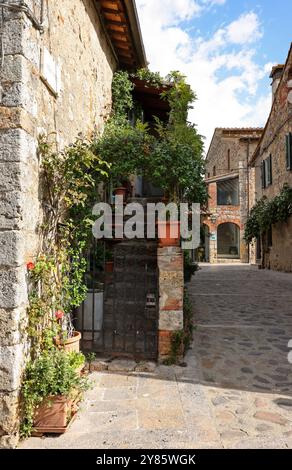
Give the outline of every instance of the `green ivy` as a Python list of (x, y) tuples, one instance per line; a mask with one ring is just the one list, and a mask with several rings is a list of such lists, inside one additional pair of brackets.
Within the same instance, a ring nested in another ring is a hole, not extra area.
[(258, 201), (251, 211), (246, 224), (244, 237), (247, 243), (251, 243), (254, 239), (259, 237), (267, 231), (271, 226), (281, 222), (286, 222), (291, 215), (292, 217), (292, 188), (285, 184), (279, 195), (270, 200), (264, 197)]
[[(104, 134), (96, 139), (94, 143), (94, 152), (102, 159), (111, 163), (111, 179), (115, 186), (122, 185), (132, 174), (142, 174), (150, 181), (165, 190), (170, 200), (190, 202), (207, 202), (207, 191), (203, 179), (205, 168), (203, 156), (203, 139), (198, 133), (195, 125), (187, 122), (188, 113), (196, 96), (187, 83), (185, 77), (178, 72), (171, 72), (164, 80), (158, 73), (154, 73), (146, 69), (142, 69), (130, 75), (126, 71), (118, 72), (114, 75), (113, 86), (113, 114), (106, 126)], [(137, 78), (152, 86), (164, 89), (161, 94), (161, 99), (169, 101), (171, 112), (170, 110), (169, 122), (165, 125), (156, 118), (155, 134), (149, 130), (148, 126), (139, 121), (132, 127), (128, 121), (128, 111), (134, 107), (132, 96), (133, 84), (131, 79)]]

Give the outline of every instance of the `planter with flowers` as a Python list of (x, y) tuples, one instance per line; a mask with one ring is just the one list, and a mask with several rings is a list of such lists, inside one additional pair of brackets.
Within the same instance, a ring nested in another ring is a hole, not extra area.
[(88, 388), (88, 379), (84, 376), (80, 375), (80, 368), (83, 367), (85, 359), (83, 354), (74, 352), (66, 353), (65, 351), (54, 348), (43, 353), (36, 359), (28, 363), (25, 373), (22, 390), (22, 420), (21, 433), (24, 438), (32, 434), (52, 433), (61, 434), (67, 430), (78, 409), (78, 404), (82, 395), (82, 392)]

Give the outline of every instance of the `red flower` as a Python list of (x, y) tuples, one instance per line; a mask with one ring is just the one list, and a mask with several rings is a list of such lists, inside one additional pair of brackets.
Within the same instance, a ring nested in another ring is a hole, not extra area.
[(31, 271), (35, 269), (35, 264), (32, 262), (28, 262), (27, 264), (27, 268), (30, 272)]
[(55, 312), (55, 318), (58, 320), (62, 319), (64, 316), (64, 312), (60, 310), (59, 310)]

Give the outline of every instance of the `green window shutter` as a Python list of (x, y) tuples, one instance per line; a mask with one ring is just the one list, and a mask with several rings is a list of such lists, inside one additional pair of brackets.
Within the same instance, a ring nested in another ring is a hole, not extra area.
[(289, 146), (290, 142), (289, 135), (290, 134), (286, 135), (286, 166), (287, 170), (291, 170), (290, 165), (290, 144)]
[(265, 161), (262, 161), (261, 164), (261, 172), (262, 186), (263, 190), (266, 186), (266, 177), (265, 172), (266, 174), (265, 169)]
[(272, 155), (270, 155), (268, 159), (268, 185), (271, 185), (272, 183)]
[(288, 133), (290, 134), (286, 135), (286, 160), (287, 170), (292, 170), (292, 133)]

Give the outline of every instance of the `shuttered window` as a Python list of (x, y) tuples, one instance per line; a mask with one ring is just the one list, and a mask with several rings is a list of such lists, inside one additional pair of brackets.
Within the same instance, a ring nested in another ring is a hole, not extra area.
[(287, 170), (292, 170), (292, 133), (288, 133), (290, 134), (286, 135), (286, 158)]
[(270, 155), (268, 159), (266, 161), (266, 172), (267, 186), (271, 185), (272, 183), (272, 155)]
[(261, 163), (261, 174), (262, 184), (262, 188), (266, 188), (271, 185), (273, 180), (272, 175), (272, 155), (271, 155)]
[(266, 174), (266, 168), (265, 161), (262, 161), (261, 164), (261, 173), (262, 187), (263, 189), (266, 188), (266, 177), (265, 172)]

